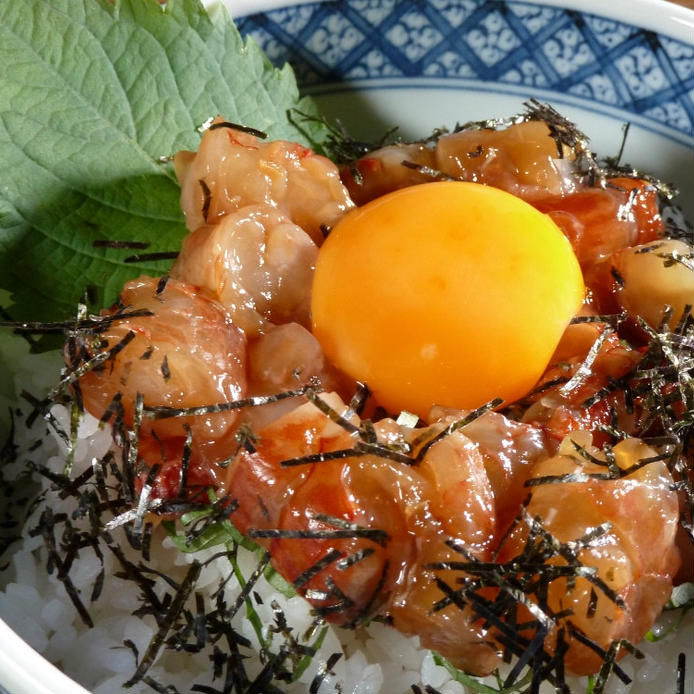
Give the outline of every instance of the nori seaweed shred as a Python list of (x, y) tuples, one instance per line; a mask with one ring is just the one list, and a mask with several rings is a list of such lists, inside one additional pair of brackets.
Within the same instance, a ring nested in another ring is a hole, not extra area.
[(202, 206), (201, 211), (202, 216), (205, 222), (208, 222), (208, 218), (209, 210), (211, 204), (212, 198), (211, 190), (206, 182), (203, 178), (198, 179), (198, 183), (201, 189), (203, 196), (203, 202)]
[[(86, 552), (92, 552), (101, 564), (86, 595), (90, 603), (97, 601), (104, 592), (103, 552), (111, 552), (120, 568), (114, 576), (131, 583), (140, 596), (141, 605), (135, 615), (156, 621), (156, 632), (142, 655), (125, 643), (133, 653), (136, 667), (125, 688), (141, 680), (157, 691), (176, 691), (173, 687), (157, 681), (147, 673), (153, 661), (162, 650), (171, 648), (188, 651), (208, 650), (214, 655), (215, 671), (222, 682), (220, 692), (245, 691), (282, 692), (272, 681), (292, 681), (308, 664), (315, 651), (295, 638), (286, 624), (275, 631), (288, 643), (265, 642), (266, 664), (258, 678), (249, 677), (244, 666), (244, 652), (252, 645), (233, 629), (228, 621), (236, 606), (226, 607), (221, 591), (206, 599), (194, 588), (204, 563), (194, 559), (183, 579), (175, 579), (149, 566), (154, 525), (148, 518), (153, 514), (201, 514), (186, 527), (185, 541), (191, 543), (215, 533), (229, 549), (208, 560), (226, 556), (234, 567), (233, 546), (242, 541), (250, 546), (231, 526), (229, 519), (237, 501), (229, 496), (199, 500), (190, 496), (185, 459), (192, 445), (191, 430), (188, 426), (178, 487), (178, 499), (164, 500), (150, 496), (159, 466), (142, 471), (138, 453), (139, 429), (145, 410), (142, 397), (138, 395), (133, 426), (124, 426), (120, 398), (115, 398), (104, 417), (116, 430), (113, 435), (124, 446), (120, 453), (108, 452), (74, 477), (36, 465), (36, 471), (50, 480), (58, 496), (74, 505), (73, 514), (54, 514), (49, 507), (44, 508), (33, 533), (42, 537), (46, 548), (47, 569), (59, 578), (82, 621), (89, 626), (94, 626), (84, 599), (72, 580), (71, 572), (74, 560)], [(67, 374), (52, 392), (52, 397), (72, 410), (76, 403), (63, 395), (74, 387), (84, 354), (75, 348), (68, 360)], [(269, 555), (264, 554), (250, 577), (246, 578), (232, 568), (224, 582), (239, 581), (243, 584), (241, 603), (250, 609), (247, 596), (260, 576), (269, 572)], [(75, 433), (76, 418), (71, 417), (67, 432), (48, 411), (49, 399), (37, 399), (26, 392), (26, 397), (67, 444)], [(251, 431), (238, 445), (252, 449), (254, 438)], [(126, 543), (141, 554), (141, 562), (130, 559)], [(17, 455), (11, 442), (2, 449), (5, 456)], [(87, 323), (80, 330), (91, 336), (93, 326)], [(255, 617), (259, 637), (264, 638), (261, 622)], [(116, 539), (115, 532), (125, 533), (125, 542)], [(199, 684), (192, 688), (204, 692), (207, 686)], [(354, 534), (350, 529), (338, 528), (339, 532)], [(106, 361), (113, 349), (100, 359)]]
[(201, 571), (201, 563), (194, 560), (168, 609), (160, 618), (160, 624), (159, 629), (152, 638), (133, 675), (123, 686), (127, 688), (133, 685), (143, 677), (156, 657), (165, 640), (167, 634), (183, 609), (189, 595), (193, 589)]
[(343, 558), (343, 553), (335, 549), (330, 549), (321, 559), (317, 560), (314, 564), (303, 571), (300, 575), (296, 577), (292, 583), (293, 587), (297, 590), (307, 583), (317, 574), (321, 571), (337, 561), (339, 559)]
[(294, 398), (306, 395), (309, 391), (314, 392), (315, 384), (308, 384), (298, 388), (269, 395), (247, 397), (240, 400), (193, 407), (179, 408), (164, 406), (145, 406), (144, 411), (145, 416), (154, 419), (160, 419), (197, 416), (260, 406), (290, 398)]
[(318, 530), (302, 529), (298, 530), (288, 529), (257, 529), (251, 528), (247, 533), (247, 537), (252, 538), (289, 539), (329, 539), (352, 538), (365, 538), (382, 545), (387, 542), (388, 536), (386, 532), (377, 528), (357, 527), (355, 528), (340, 528), (328, 530)]
[(342, 653), (332, 653), (324, 663), (322, 663), (317, 673), (314, 677), (309, 687), (309, 694), (317, 694), (327, 675), (331, 673), (332, 669), (342, 656)]
[[(563, 543), (549, 533), (539, 520), (522, 510), (506, 536), (515, 528), (521, 527), (526, 530), (525, 545), (517, 555), (504, 562), (480, 561), (459, 541), (451, 539), (446, 543), (463, 557), (463, 561), (435, 562), (426, 567), (434, 571), (460, 571), (459, 588), (439, 576), (435, 579), (444, 596), (432, 609), (439, 610), (451, 605), (470, 609), (494, 631), (496, 638), (516, 660), (504, 683), (504, 687), (512, 687), (526, 666), (530, 667), (534, 677), (539, 673), (560, 691), (569, 691), (565, 678), (562, 655), (567, 646), (563, 636), (564, 631), (594, 650), (603, 660), (601, 687), (611, 672), (627, 683), (630, 679), (616, 663), (619, 650), (625, 648), (640, 658), (640, 653), (624, 640), (617, 641), (606, 651), (586, 637), (571, 621), (571, 612), (551, 613), (546, 601), (547, 589), (552, 581), (562, 578), (569, 578), (567, 590), (571, 590), (571, 582), (580, 577), (591, 582), (597, 602), (597, 591), (621, 608), (624, 602), (598, 577), (595, 568), (583, 565), (578, 559), (578, 550), (600, 542), (600, 538), (609, 531), (609, 524), (604, 524), (572, 542)], [(557, 650), (554, 654), (544, 650), (545, 637), (552, 629), (558, 633)], [(529, 611), (533, 619), (529, 622), (520, 622), (517, 618), (520, 606)], [(479, 591), (492, 586), (498, 590), (495, 597)], [(566, 563), (556, 563), (559, 558)]]
[(211, 130), (219, 129), (223, 128), (228, 129), (235, 129), (254, 136), (259, 139), (267, 139), (268, 135), (265, 132), (252, 127), (242, 125), (226, 121), (212, 122), (206, 129)]
[[(351, 137), (340, 121), (332, 121), (322, 116), (317, 116), (303, 112), (294, 108), (289, 114), (291, 120), (295, 123), (295, 118), (308, 122), (317, 122), (326, 127), (328, 136), (321, 146), (321, 152), (337, 163), (351, 164), (360, 158), (394, 140), (394, 136), (398, 129), (397, 126), (388, 130), (379, 138), (371, 142), (361, 141)], [(351, 170), (356, 183), (361, 183), (361, 174), (355, 165)]]
[(161, 363), (160, 370), (164, 381), (168, 381), (171, 377), (171, 373), (168, 362), (168, 356), (164, 355)]
[(685, 653), (678, 653), (677, 667), (676, 694), (685, 694), (685, 685), (686, 663), (686, 658)]
[(184, 428), (186, 432), (186, 436), (182, 451), (178, 490), (178, 498), (185, 498), (186, 491), (188, 487), (188, 475), (192, 450), (193, 439), (191, 427), (188, 423), (184, 423)]
[(0, 321), (0, 327), (9, 327), (19, 332), (25, 332), (37, 334), (43, 334), (58, 333), (69, 334), (73, 332), (84, 331), (94, 334), (104, 330), (114, 323), (136, 317), (152, 316), (152, 312), (147, 309), (120, 310), (112, 314), (99, 316), (91, 315), (85, 318), (75, 320), (48, 322), (18, 321)]

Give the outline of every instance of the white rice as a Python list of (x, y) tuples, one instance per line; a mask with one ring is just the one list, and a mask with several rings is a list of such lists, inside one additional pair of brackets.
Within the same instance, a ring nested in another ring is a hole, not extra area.
[[(35, 649), (94, 694), (110, 694), (123, 691), (123, 684), (136, 670), (134, 652), (123, 644), (129, 640), (142, 657), (158, 627), (150, 616), (138, 617), (132, 614), (140, 605), (136, 586), (115, 576), (120, 567), (112, 554), (105, 549), (102, 562), (93, 551), (81, 551), (69, 573), (96, 626), (86, 628), (69, 599), (61, 580), (46, 571), (47, 555), (42, 536), (30, 537), (28, 530), (37, 525), (42, 509), (48, 504), (55, 513), (72, 512), (74, 499), (61, 500), (45, 478), (41, 478), (46, 500), (27, 517), (22, 539), (11, 546), (8, 565), (0, 574), (0, 617)], [(426, 691), (427, 686), (442, 694), (459, 694), (470, 691), (434, 662), (432, 654), (419, 648), (417, 638), (407, 638), (378, 622), (356, 631), (328, 628), (321, 647), (299, 680), (285, 688), (291, 692), (306, 692), (332, 653), (342, 654), (316, 691), (364, 694)], [(634, 681), (630, 688), (613, 675), (605, 691), (614, 694), (676, 693), (675, 668), (678, 652), (687, 653), (688, 674), (685, 692), (694, 692), (694, 656), (693, 641), (694, 621), (690, 613), (679, 627), (657, 642), (639, 644), (645, 659), (625, 658), (619, 665)], [(60, 354), (29, 355), (26, 343), (18, 337), (0, 339), (0, 362), (11, 366), (1, 383), (0, 408), (18, 407), (8, 383), (10, 372), (16, 393), (21, 389), (44, 394), (56, 381), (60, 366)], [(162, 648), (147, 675), (162, 685), (174, 684), (178, 692), (190, 691), (194, 684), (221, 688), (220, 680), (214, 680), (208, 649), (201, 653), (188, 653)], [(298, 597), (286, 597), (263, 578), (258, 580), (253, 596), (254, 607), (267, 631), (275, 623), (276, 605), (285, 616), (293, 637), (310, 644), (316, 636), (301, 639), (313, 621), (309, 605)], [(4, 479), (16, 478), (29, 460), (40, 462), (56, 473), (63, 470), (66, 447), (56, 436), (45, 436), (45, 422), (38, 421), (31, 430), (18, 426), (15, 439), (22, 452), (17, 461), (4, 467)], [(215, 547), (193, 555), (180, 552), (162, 530), (152, 540), (152, 564), (180, 582), (193, 560), (204, 562), (220, 550)], [(92, 417), (83, 418), (74, 463), (74, 475), (105, 454), (111, 444), (108, 431), (100, 429)], [(203, 567), (194, 591), (212, 595), (231, 571), (228, 558), (216, 558)], [(259, 648), (257, 637), (242, 608), (233, 620), (233, 627)], [(257, 555), (242, 549), (238, 558), (245, 576), (249, 576), (257, 565)], [(227, 605), (232, 605), (242, 589), (235, 580), (228, 580), (223, 591)], [(105, 579), (101, 597), (89, 603), (93, 584), (103, 567)], [(121, 545), (132, 562), (137, 563), (142, 555), (129, 547), (120, 528)], [(245, 661), (251, 678), (263, 666), (259, 658)], [(152, 692), (153, 688), (141, 680), (127, 691)], [(571, 681), (572, 692), (586, 692), (586, 680)], [(55, 405), (51, 412), (66, 424), (67, 411)], [(273, 651), (282, 646), (282, 636), (273, 636)], [(153, 588), (158, 592), (167, 588), (160, 577)], [(663, 621), (663, 629), (677, 616), (671, 613)], [(36, 440), (42, 441), (40, 448), (31, 450)], [(496, 688), (494, 678), (485, 681)]]

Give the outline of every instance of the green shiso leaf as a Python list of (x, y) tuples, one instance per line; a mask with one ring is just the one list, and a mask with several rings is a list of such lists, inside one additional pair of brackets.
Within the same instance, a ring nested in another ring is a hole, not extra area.
[(306, 130), (298, 130), (287, 115), (291, 108), (315, 114), (314, 105), (300, 99), (291, 68), (274, 69), (253, 41), (243, 41), (221, 5), (209, 15), (197, 0), (171, 0), (164, 9), (154, 0), (121, 0), (111, 4), (103, 0), (27, 0), (0, 4), (0, 289), (10, 290), (14, 304), (10, 309), (13, 319), (48, 320), (70, 316), (87, 288), (96, 289), (95, 304), (110, 305), (125, 281), (141, 274), (164, 274), (169, 262), (124, 263), (129, 251), (94, 247), (94, 241), (111, 240), (149, 242), (147, 253), (176, 251), (186, 230), (179, 204), (179, 189), (171, 164), (161, 161), (180, 149), (196, 149), (200, 138), (198, 127), (209, 118), (221, 114), (225, 119), (265, 131), (270, 137), (291, 139), (315, 146), (325, 137), (319, 119), (307, 121)]

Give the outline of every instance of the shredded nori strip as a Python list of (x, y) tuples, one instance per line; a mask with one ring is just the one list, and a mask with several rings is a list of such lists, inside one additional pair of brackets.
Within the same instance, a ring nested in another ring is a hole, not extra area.
[(292, 467), (304, 465), (312, 465), (329, 461), (359, 457), (366, 453), (350, 448), (305, 455), (285, 460), (280, 463), (282, 467)]
[(112, 324), (122, 320), (127, 320), (134, 317), (141, 317), (154, 315), (149, 309), (134, 309), (132, 310), (122, 310), (109, 315), (97, 316), (90, 316), (86, 318), (66, 321), (43, 322), (21, 321), (0, 321), (0, 327), (10, 327), (17, 331), (38, 334), (63, 333), (67, 334), (79, 331), (86, 331), (93, 333), (105, 330)]
[(370, 389), (367, 384), (360, 382), (356, 382), (356, 390), (349, 403), (349, 411), (354, 413), (360, 417), (369, 398), (372, 394)]
[(171, 372), (169, 367), (167, 355), (164, 355), (160, 368), (162, 376), (164, 381), (168, 381), (171, 377)]
[(188, 476), (193, 442), (192, 431), (190, 425), (186, 423), (184, 426), (186, 433), (186, 437), (182, 453), (179, 477), (178, 498), (185, 498), (186, 491), (188, 487)]
[(306, 113), (293, 108), (288, 114), (291, 122), (296, 123), (296, 116), (304, 121), (316, 121), (320, 123), (327, 129), (328, 137), (322, 145), (323, 153), (339, 164), (344, 163), (350, 166), (350, 171), (353, 175), (355, 181), (358, 185), (363, 182), (360, 172), (356, 166), (351, 166), (355, 161), (370, 152), (380, 148), (393, 139), (397, 127), (392, 128), (384, 133), (378, 140), (371, 142), (360, 141), (350, 136), (339, 120), (334, 122), (324, 117)]
[(166, 612), (159, 620), (159, 629), (152, 638), (135, 671), (131, 678), (124, 683), (124, 687), (130, 687), (142, 678), (157, 655), (164, 642), (167, 633), (182, 610), (189, 594), (193, 589), (201, 569), (201, 564), (195, 559), (189, 569), (183, 582)]
[(685, 653), (678, 653), (677, 668), (676, 694), (685, 694), (685, 687), (686, 665), (686, 657)]
[(335, 664), (339, 661), (343, 654), (338, 652), (332, 654), (321, 666), (319, 670), (314, 677), (309, 687), (309, 694), (317, 694), (326, 677), (332, 670)]
[(92, 246), (96, 248), (128, 249), (144, 250), (150, 246), (150, 242), (127, 241), (109, 240), (105, 239), (103, 240), (97, 240), (93, 241)]
[(343, 553), (335, 549), (331, 549), (320, 559), (311, 566), (303, 571), (292, 583), (293, 587), (297, 590), (307, 583), (317, 574), (324, 569), (343, 557)]
[(159, 280), (155, 291), (155, 295), (159, 296), (163, 293), (166, 287), (169, 280), (169, 276), (164, 274)]
[(285, 539), (318, 539), (365, 538), (381, 545), (388, 541), (388, 536), (386, 532), (376, 528), (364, 528), (324, 530), (313, 530), (305, 529), (301, 530), (283, 529), (257, 529), (251, 528), (247, 533), (247, 537), (254, 538)]
[(336, 563), (336, 567), (340, 570), (345, 570), (353, 565), (362, 561), (373, 554), (375, 550), (369, 547), (363, 547), (355, 553), (340, 559)]
[(611, 329), (606, 327), (600, 333), (589, 350), (584, 360), (575, 371), (573, 375), (559, 390), (561, 395), (567, 395), (581, 384), (581, 382), (590, 376), (592, 372), (592, 367), (600, 351), (607, 340), (614, 333)]
[(162, 406), (152, 406), (144, 408), (144, 414), (148, 417), (154, 419), (160, 419), (180, 417), (191, 417), (252, 407), (256, 407), (290, 398), (301, 397), (316, 386), (308, 385), (299, 388), (270, 395), (248, 397), (240, 400), (209, 405), (184, 408), (177, 408)]
[(253, 573), (248, 578), (245, 585), (236, 600), (234, 604), (227, 614), (229, 618), (233, 617), (243, 605), (246, 599), (253, 589), (256, 583), (271, 560), (269, 553), (264, 553), (264, 554)]
[(269, 136), (265, 132), (251, 127), (225, 121), (211, 123), (206, 129), (213, 130), (223, 128), (233, 129), (241, 131), (245, 133), (250, 134), (260, 139), (265, 139)]
[(203, 194), (203, 202), (201, 212), (203, 219), (207, 224), (208, 221), (209, 210), (212, 200), (212, 196), (211, 191), (208, 185), (205, 180), (201, 178), (202, 179), (197, 179)]
[(359, 427), (355, 425), (344, 416), (337, 412), (319, 396), (319, 392), (310, 387), (306, 389), (305, 394), (311, 403), (325, 415), (340, 426), (349, 433), (359, 433)]
[(158, 694), (180, 694), (180, 691), (173, 685), (164, 685), (160, 683), (152, 677), (148, 675), (144, 675), (141, 680), (154, 690)]

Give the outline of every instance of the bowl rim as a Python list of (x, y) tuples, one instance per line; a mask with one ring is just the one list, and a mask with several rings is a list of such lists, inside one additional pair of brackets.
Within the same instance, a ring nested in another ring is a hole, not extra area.
[(2, 678), (0, 685), (0, 693), (4, 694), (6, 687), (9, 694), (89, 694), (87, 690), (64, 673), (28, 644), (9, 627), (6, 622), (0, 619), (0, 671)]
[[(569, 10), (601, 17), (644, 29), (694, 46), (694, 10), (682, 6), (668, 0), (611, 0), (607, 3), (603, 0), (513, 0), (513, 2), (540, 5)], [(204, 0), (207, 6), (224, 3), (233, 17), (238, 18), (254, 14), (259, 14), (292, 6), (308, 4), (320, 4), (320, 0)], [(341, 0), (324, 0), (324, 4), (334, 4)]]

